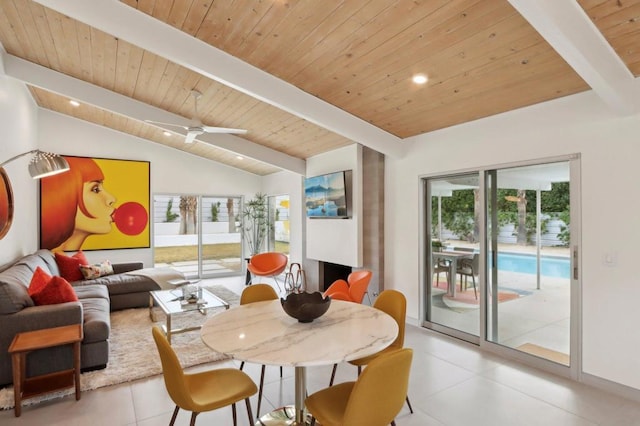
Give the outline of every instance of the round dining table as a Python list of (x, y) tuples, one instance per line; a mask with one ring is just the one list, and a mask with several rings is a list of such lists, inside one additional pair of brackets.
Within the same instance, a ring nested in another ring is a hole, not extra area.
[(398, 325), (391, 316), (370, 306), (332, 299), (329, 310), (322, 316), (309, 323), (303, 323), (287, 315), (282, 308), (280, 300), (271, 300), (232, 307), (209, 318), (201, 328), (201, 338), (209, 348), (238, 360), (260, 364), (295, 367), (295, 395), (294, 416), (289, 415), (285, 407), (278, 409), (279, 413), (271, 413), (258, 421), (255, 425), (301, 425), (305, 424), (304, 401), (306, 394), (306, 367), (333, 364), (356, 359), (373, 354), (385, 348), (397, 338)]

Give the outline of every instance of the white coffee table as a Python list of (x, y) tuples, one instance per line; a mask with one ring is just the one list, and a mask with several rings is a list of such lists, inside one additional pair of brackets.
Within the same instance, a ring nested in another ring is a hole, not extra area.
[(229, 304), (206, 289), (202, 287), (202, 298), (194, 303), (188, 303), (182, 300), (182, 292), (179, 288), (174, 290), (159, 290), (150, 292), (149, 311), (150, 317), (152, 321), (156, 322), (156, 316), (153, 309), (155, 304), (163, 311), (166, 317), (166, 324), (161, 327), (165, 333), (170, 344), (172, 335), (201, 329), (201, 325), (195, 325), (176, 329), (172, 328), (172, 316), (189, 312), (197, 311), (206, 316), (206, 311), (210, 309), (223, 307), (229, 310)]

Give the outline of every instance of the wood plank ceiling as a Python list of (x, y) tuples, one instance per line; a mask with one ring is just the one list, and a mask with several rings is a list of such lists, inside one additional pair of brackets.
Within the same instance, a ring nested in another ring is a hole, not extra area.
[[(125, 4), (213, 46), (401, 139), (588, 90), (589, 86), (506, 0), (351, 1), (335, 0), (216, 0), (123, 0)], [(248, 133), (239, 137), (300, 159), (354, 143), (350, 139), (202, 75), (162, 57), (29, 0), (0, 0), (0, 43), (9, 54), (181, 116), (192, 119), (193, 103), (189, 93), (194, 88), (202, 92), (198, 117), (207, 125), (248, 129)], [(265, 176), (279, 169), (256, 158), (239, 160), (235, 153), (203, 142), (185, 146), (182, 136), (165, 136), (159, 127), (92, 106), (70, 107), (66, 97), (41, 88), (32, 87), (32, 94), (40, 106)], [(634, 76), (640, 75), (640, 0), (577, 0)], [(421, 87), (410, 82), (415, 73), (427, 74), (430, 81)]]

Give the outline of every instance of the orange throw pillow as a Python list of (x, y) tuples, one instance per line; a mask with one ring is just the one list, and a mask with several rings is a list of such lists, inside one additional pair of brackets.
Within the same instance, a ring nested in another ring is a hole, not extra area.
[(79, 251), (72, 256), (67, 256), (58, 252), (55, 253), (55, 259), (60, 271), (60, 275), (66, 280), (70, 282), (82, 280), (84, 278), (80, 269), (80, 265), (85, 265), (89, 264), (83, 252)]
[(51, 277), (38, 266), (29, 285), (28, 292), (36, 305), (46, 305), (63, 303), (78, 300), (77, 296), (72, 286), (64, 278), (57, 276)]

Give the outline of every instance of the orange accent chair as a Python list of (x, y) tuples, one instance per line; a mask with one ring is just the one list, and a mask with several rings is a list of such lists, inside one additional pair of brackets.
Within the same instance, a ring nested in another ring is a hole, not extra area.
[(281, 287), (277, 280), (277, 276), (281, 274), (286, 269), (288, 261), (288, 257), (282, 253), (274, 252), (266, 252), (264, 253), (256, 254), (251, 258), (247, 267), (252, 276), (251, 283), (253, 283), (254, 277), (260, 276), (273, 278), (279, 290), (282, 291)]
[[(245, 288), (242, 292), (240, 299), (240, 305), (264, 301), (275, 300), (279, 299), (279, 297), (271, 285), (259, 283), (261, 284), (255, 284)], [(260, 418), (261, 398), (262, 398), (265, 372), (265, 365), (262, 364), (258, 395), (257, 418)], [(243, 370), (245, 362), (241, 361), (240, 370)], [(282, 379), (283, 371), (282, 366), (280, 366), (280, 376)]]
[(328, 296), (335, 300), (342, 300), (357, 303), (362, 303), (370, 282), (373, 273), (369, 270), (360, 270), (352, 272), (348, 277), (347, 281), (340, 279), (331, 284), (328, 289), (324, 293), (324, 297)]

